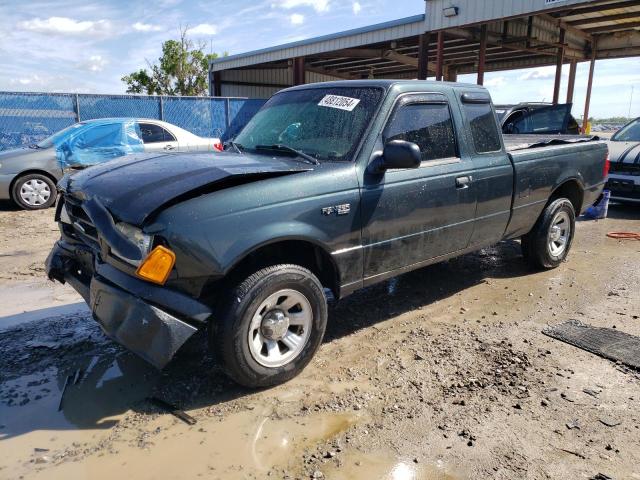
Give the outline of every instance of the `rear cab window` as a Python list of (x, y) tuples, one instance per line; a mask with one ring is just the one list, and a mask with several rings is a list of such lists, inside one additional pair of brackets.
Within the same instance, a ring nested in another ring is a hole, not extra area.
[(497, 152), (502, 150), (502, 145), (499, 131), (497, 125), (496, 118), (492, 110), (489, 95), (485, 93), (466, 93), (462, 95), (462, 107), (469, 126), (475, 150), (478, 154)]

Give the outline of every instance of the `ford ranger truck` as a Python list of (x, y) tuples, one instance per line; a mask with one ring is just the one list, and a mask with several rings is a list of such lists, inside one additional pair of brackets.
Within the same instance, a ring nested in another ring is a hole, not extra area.
[(214, 154), (140, 154), (96, 166), (63, 178), (59, 183), (60, 199), (55, 213), (62, 234), (46, 261), (48, 278), (72, 285), (85, 299), (105, 334), (161, 369), (196, 331), (207, 330), (211, 347), (225, 370), (238, 383), (252, 387), (273, 386), (291, 379), (307, 365), (321, 344), (328, 320), (327, 291), (339, 300), (355, 291), (403, 273), (511, 239), (521, 238), (523, 258), (535, 269), (557, 268), (567, 257), (574, 237), (576, 216), (596, 201), (604, 186), (608, 146), (589, 137), (502, 136), (488, 92), (480, 86), (440, 82), (364, 80), (304, 85), (277, 92), (222, 152)]

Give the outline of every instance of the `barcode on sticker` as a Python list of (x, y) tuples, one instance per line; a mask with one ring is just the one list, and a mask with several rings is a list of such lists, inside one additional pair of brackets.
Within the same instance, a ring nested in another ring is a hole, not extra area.
[(360, 99), (357, 99), (343, 96), (335, 95), (327, 95), (319, 102), (318, 106), (320, 106), (339, 109), (347, 111), (353, 111), (356, 106), (360, 103)]

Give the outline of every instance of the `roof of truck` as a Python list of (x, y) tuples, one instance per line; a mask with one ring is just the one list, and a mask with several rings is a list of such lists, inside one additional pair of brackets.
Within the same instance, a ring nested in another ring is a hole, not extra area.
[(351, 87), (378, 87), (387, 89), (393, 86), (403, 85), (404, 86), (419, 86), (423, 88), (428, 85), (436, 90), (441, 90), (445, 87), (452, 88), (462, 88), (466, 90), (478, 90), (487, 91), (484, 87), (474, 84), (451, 82), (420, 80), (397, 80), (375, 79), (363, 79), (361, 80), (345, 80), (328, 82), (324, 82), (300, 85), (288, 88), (280, 91), (299, 90), (313, 88), (324, 88)]

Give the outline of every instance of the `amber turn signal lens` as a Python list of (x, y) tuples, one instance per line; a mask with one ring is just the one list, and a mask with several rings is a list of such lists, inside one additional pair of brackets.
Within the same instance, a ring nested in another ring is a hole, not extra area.
[(162, 285), (166, 282), (175, 263), (175, 253), (163, 246), (156, 246), (140, 265), (137, 270), (136, 273), (139, 277), (148, 281)]

